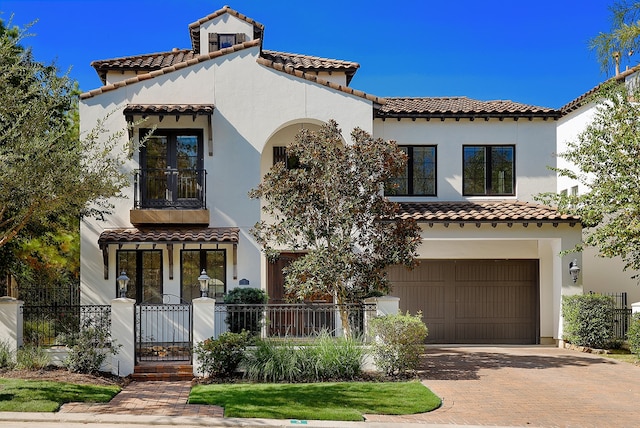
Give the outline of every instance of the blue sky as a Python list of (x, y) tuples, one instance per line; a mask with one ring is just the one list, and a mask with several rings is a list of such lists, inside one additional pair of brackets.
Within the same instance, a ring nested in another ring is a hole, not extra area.
[(62, 70), (68, 70), (84, 92), (101, 85), (90, 63), (96, 60), (190, 47), (188, 25), (226, 5), (265, 25), (264, 48), (274, 50), (355, 61), (361, 65), (350, 86), (378, 96), (465, 96), (482, 100), (504, 99), (546, 107), (558, 108), (587, 91), (608, 77), (600, 69), (594, 53), (588, 49), (588, 41), (599, 33), (610, 31), (609, 7), (613, 0), (539, 0), (533, 1), (493, 0), (474, 1), (396, 0), (327, 0), (316, 3), (287, 0), (0, 0), (0, 17), (6, 22), (13, 16), (13, 24), (21, 26), (38, 19), (31, 29), (32, 36), (22, 44), (32, 47), (37, 60), (45, 62), (55, 61)]

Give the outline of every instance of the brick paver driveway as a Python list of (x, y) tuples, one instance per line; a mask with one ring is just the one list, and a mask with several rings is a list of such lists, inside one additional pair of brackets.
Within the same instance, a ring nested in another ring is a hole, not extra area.
[(442, 424), (520, 426), (535, 427), (640, 427), (640, 366), (615, 361), (601, 356), (552, 347), (531, 346), (517, 347), (431, 347), (427, 349), (425, 363), (421, 375), (424, 384), (443, 399), (443, 407), (433, 412), (419, 415), (396, 417), (368, 415), (367, 421), (392, 422), (410, 422)]

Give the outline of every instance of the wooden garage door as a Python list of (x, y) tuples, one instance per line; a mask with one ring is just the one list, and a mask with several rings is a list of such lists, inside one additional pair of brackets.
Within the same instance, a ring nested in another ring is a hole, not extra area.
[(411, 272), (400, 266), (389, 268), (389, 276), (393, 284), (392, 295), (400, 297), (400, 309), (415, 314), (419, 309), (423, 314), (423, 320), (429, 328), (427, 343), (532, 344), (539, 342), (539, 301), (538, 260), (421, 260), (420, 265)]

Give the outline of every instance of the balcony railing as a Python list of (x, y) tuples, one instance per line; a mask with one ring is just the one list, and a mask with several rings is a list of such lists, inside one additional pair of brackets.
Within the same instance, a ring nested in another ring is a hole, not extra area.
[(206, 208), (206, 169), (186, 169), (166, 168), (164, 169), (141, 169), (135, 171), (134, 180), (134, 209), (159, 209), (168, 208), (197, 209)]

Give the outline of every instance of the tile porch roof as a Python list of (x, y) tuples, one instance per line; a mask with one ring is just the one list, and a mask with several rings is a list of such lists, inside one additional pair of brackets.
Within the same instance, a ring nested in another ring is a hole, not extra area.
[(182, 115), (211, 115), (215, 107), (211, 104), (129, 104), (124, 110), (124, 115), (131, 115), (135, 114), (142, 115), (156, 115), (154, 116), (175, 115), (177, 116)]
[(464, 97), (414, 97), (400, 98), (391, 97), (385, 99), (385, 103), (373, 113), (376, 118), (424, 118), (428, 119), (467, 118), (471, 119), (480, 118), (487, 120), (492, 117), (501, 119), (508, 118), (528, 118), (557, 119), (560, 115), (558, 111), (550, 108), (529, 105), (506, 100), (481, 101)]
[(568, 223), (572, 226), (580, 223), (580, 218), (559, 213), (556, 209), (543, 205), (519, 201), (455, 201), (451, 202), (399, 202), (399, 218), (411, 218), (419, 222), (448, 224), (452, 223), (463, 224), (467, 223), (479, 225), (485, 223), (494, 225), (500, 223), (512, 224), (517, 223), (525, 225), (533, 222), (539, 226), (544, 223), (550, 223), (555, 226), (560, 223)]
[(239, 238), (239, 229), (232, 227), (220, 227), (216, 228), (204, 227), (193, 227), (175, 228), (158, 226), (153, 228), (131, 228), (109, 229), (102, 232), (99, 238), (98, 243), (100, 248), (104, 248), (109, 244), (142, 243), (237, 243)]

